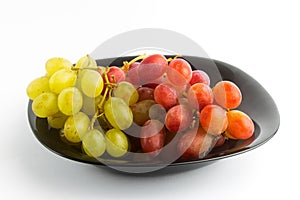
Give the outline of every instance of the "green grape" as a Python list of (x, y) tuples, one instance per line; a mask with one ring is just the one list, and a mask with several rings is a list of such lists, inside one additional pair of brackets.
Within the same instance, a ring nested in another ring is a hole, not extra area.
[(58, 112), (59, 111), (57, 103), (57, 96), (54, 94), (50, 92), (45, 92), (36, 97), (33, 101), (32, 105), (32, 109), (35, 115), (41, 118), (45, 118), (54, 114)]
[(106, 132), (106, 149), (110, 156), (111, 155), (113, 157), (120, 157), (124, 155), (128, 150), (128, 140), (126, 136), (121, 130), (115, 129), (110, 129), (110, 130)]
[(51, 58), (47, 61), (45, 66), (47, 74), (48, 77), (52, 76), (56, 71), (63, 69), (71, 69), (72, 65), (73, 66), (71, 62), (63, 58), (55, 57), (53, 58)]
[(42, 93), (51, 91), (50, 90), (49, 87), (49, 79), (46, 76), (40, 77), (32, 81), (27, 87), (27, 92), (26, 90), (28, 97), (32, 100), (33, 100)]
[(65, 115), (59, 111), (60, 112), (58, 112), (53, 115), (47, 117), (48, 124), (53, 128), (58, 129), (59, 129), (63, 128), (66, 120), (67, 120), (68, 116)]
[(88, 131), (82, 141), (82, 146), (85, 153), (91, 157), (98, 157), (102, 155), (105, 152), (106, 148), (106, 143), (105, 138), (103, 133), (96, 129), (95, 129)]
[(113, 93), (115, 97), (118, 97), (123, 99), (128, 105), (132, 105), (138, 101), (139, 97), (138, 91), (136, 89), (132, 84), (126, 81), (123, 81), (119, 83), (116, 88), (115, 87)]
[(82, 91), (86, 96), (91, 97), (96, 97), (100, 95), (103, 89), (104, 85), (104, 83), (102, 77), (99, 72), (92, 70), (87, 70), (82, 74), (81, 78), (80, 83)]
[(82, 112), (80, 112), (74, 115), (70, 116), (69, 116), (64, 125), (64, 130), (63, 128), (64, 135), (67, 140), (71, 142), (76, 143), (80, 142), (84, 137), (88, 130), (89, 125), (90, 121), (89, 117), (85, 114)]
[(115, 128), (122, 130), (126, 129), (130, 127), (133, 121), (133, 115), (131, 110), (128, 105), (127, 105), (123, 99), (116, 97), (111, 97), (105, 102), (104, 107), (104, 112), (107, 119), (111, 125)]
[(84, 56), (78, 60), (75, 66), (75, 68), (97, 68), (97, 64), (95, 60), (89, 55), (85, 55), (87, 56)]
[(75, 87), (79, 89), (81, 91), (82, 91), (81, 84), (82, 81), (81, 81), (84, 74), (87, 70), (85, 69), (83, 70), (78, 70), (77, 75), (77, 79), (75, 85)]
[(81, 92), (75, 87), (68, 87), (70, 88), (66, 88), (63, 90), (61, 92), (58, 96), (58, 105), (59, 109), (63, 114), (68, 115), (73, 115), (79, 112), (82, 107), (83, 103), (83, 100)]
[(83, 102), (82, 111), (88, 115), (92, 115), (91, 116), (95, 114), (97, 110), (97, 107), (103, 97), (104, 96), (100, 95), (94, 98), (89, 97), (85, 95), (83, 95)]
[(75, 72), (71, 70), (63, 69), (56, 72), (50, 77), (49, 82), (49, 87), (51, 91), (57, 94), (58, 94), (64, 89), (68, 87), (71, 87), (75, 85), (77, 76), (76, 77), (76, 72)]

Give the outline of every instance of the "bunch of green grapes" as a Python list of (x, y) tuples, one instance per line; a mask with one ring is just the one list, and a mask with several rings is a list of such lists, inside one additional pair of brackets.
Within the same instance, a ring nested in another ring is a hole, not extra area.
[[(138, 94), (136, 88), (130, 83), (125, 81), (125, 73), (124, 69), (113, 67), (99, 67), (93, 58), (88, 55), (79, 59), (74, 65), (66, 59), (57, 57), (49, 59), (46, 63), (46, 74), (32, 81), (27, 88), (27, 95), (32, 101), (32, 109), (35, 115), (40, 118), (47, 118), (48, 123), (51, 128), (59, 129), (64, 137), (68, 142), (81, 144), (83, 152), (92, 157), (97, 157), (101, 156), (106, 152), (113, 157), (119, 157), (123, 156), (127, 153), (129, 146), (129, 141), (126, 134), (123, 131), (131, 126), (133, 122), (133, 115), (129, 106), (138, 101)], [(95, 122), (99, 122), (100, 126), (95, 125)]]

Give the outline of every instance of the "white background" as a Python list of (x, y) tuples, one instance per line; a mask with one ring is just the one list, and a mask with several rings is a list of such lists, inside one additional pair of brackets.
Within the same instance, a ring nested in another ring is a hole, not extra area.
[[(1, 93), (0, 170), (0, 199), (133, 199), (244, 199), (295, 199), (299, 198), (299, 129), (299, 77), (298, 73), (299, 63), (300, 30), (299, 26), (300, 12), (296, 1), (198, 1), (163, 1), (159, 0), (143, 1), (84, 1), (70, 0), (35, 1), (31, 0), (23, 1), (0, 1), (0, 68)], [(45, 149), (34, 137), (29, 127), (27, 116), (27, 107), (28, 99), (25, 92), (27, 84), (33, 79), (44, 74), (44, 63), (48, 58), (56, 56), (65, 57), (74, 62), (80, 57), (91, 52), (102, 42), (117, 34), (137, 28), (164, 28), (181, 33), (192, 39), (204, 48), (211, 58), (222, 60), (238, 67), (259, 81), (273, 97), (281, 113), (281, 126), (275, 137), (259, 148), (244, 154), (223, 160), (206, 167), (181, 173), (139, 177), (122, 175), (92, 166), (71, 161), (60, 157)]]

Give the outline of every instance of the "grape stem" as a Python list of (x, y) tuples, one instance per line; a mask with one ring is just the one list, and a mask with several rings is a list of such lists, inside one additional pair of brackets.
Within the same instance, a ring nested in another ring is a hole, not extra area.
[[(108, 78), (109, 67), (106, 67), (106, 69), (104, 73), (104, 77), (106, 86), (103, 96), (103, 97), (97, 107), (98, 108), (97, 111), (92, 118), (89, 125), (89, 129), (91, 130), (94, 128), (94, 124), (98, 117), (100, 117), (104, 112), (104, 110), (103, 105), (108, 94), (110, 98), (112, 92), (112, 88), (117, 85), (116, 82), (115, 78), (112, 74), (112, 78), (114, 82), (115, 83), (111, 83)], [(139, 60), (146, 58), (146, 54), (143, 54), (131, 60), (130, 62), (126, 61), (123, 62), (123, 66), (120, 68), (126, 72), (129, 68), (131, 64)], [(77, 68), (73, 67), (70, 69), (75, 70), (80, 70), (87, 69), (96, 70), (100, 69), (100, 67), (94, 68), (84, 67), (86, 68)]]
[(107, 94), (112, 87), (112, 85), (116, 85), (114, 84), (109, 82), (108, 76), (107, 74), (109, 71), (109, 67), (107, 67), (104, 73), (105, 82), (106, 86), (105, 91), (103, 95), (103, 99), (102, 97), (100, 104), (99, 102), (98, 107), (99, 108), (101, 113), (103, 112), (103, 105), (106, 98)]
[(123, 66), (120, 68), (125, 71), (123, 72), (127, 72), (131, 64), (134, 64), (132, 63), (139, 61), (137, 60), (142, 60), (146, 58), (147, 56), (148, 55), (144, 54), (142, 55), (141, 55), (131, 60), (130, 62), (126, 61), (123, 62)]
[(173, 58), (168, 58), (167, 61), (170, 62), (173, 60), (177, 59), (179, 57), (183, 57), (181, 55), (177, 55)]
[(99, 110), (97, 110), (97, 111), (92, 118), (89, 125), (89, 130), (93, 130), (94, 128), (94, 124), (97, 119), (99, 114)]
[(112, 87), (116, 85), (115, 83), (110, 83), (108, 77), (107, 73), (109, 72), (109, 67), (107, 67), (104, 73), (104, 75), (106, 87), (104, 92), (103, 97), (100, 102), (97, 106), (97, 111), (92, 118), (90, 123), (89, 128), (91, 131), (94, 127), (94, 124), (98, 117), (100, 117), (104, 112), (103, 104), (104, 104), (106, 98), (108, 93), (109, 93), (109, 97), (111, 94)]

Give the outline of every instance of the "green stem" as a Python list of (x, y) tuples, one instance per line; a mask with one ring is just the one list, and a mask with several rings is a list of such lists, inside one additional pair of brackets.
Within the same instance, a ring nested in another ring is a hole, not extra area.
[(173, 60), (177, 59), (179, 57), (183, 57), (181, 55), (177, 55), (173, 58), (168, 58), (167, 61), (170, 62)]
[(120, 68), (123, 70), (126, 72), (127, 72), (131, 64), (133, 64), (133, 63), (138, 61), (139, 60), (145, 59), (147, 56), (148, 55), (144, 54), (142, 55), (141, 55), (131, 60), (130, 62), (126, 61), (123, 62), (123, 66)]

